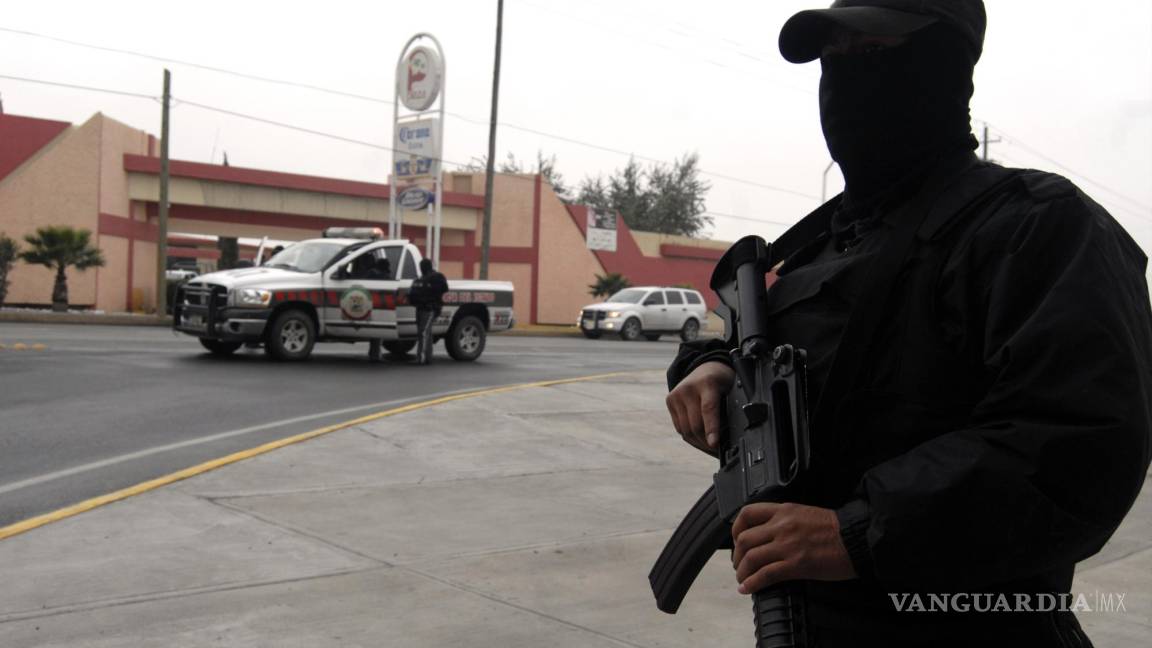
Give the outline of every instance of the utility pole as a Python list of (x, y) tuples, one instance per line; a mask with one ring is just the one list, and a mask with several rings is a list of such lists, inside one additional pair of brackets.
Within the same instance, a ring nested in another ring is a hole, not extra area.
[(162, 117), (160, 151), (160, 179), (158, 220), (156, 294), (157, 315), (161, 317), (167, 313), (167, 283), (166, 279), (168, 218), (169, 212), (169, 142), (170, 138), (169, 127), (170, 91), (170, 71), (165, 68), (163, 80)]
[(498, 5), (492, 97), (488, 152), (486, 170), (484, 211), (483, 218), (481, 244), (481, 259), (479, 275), (479, 279), (487, 279), (489, 262), (493, 197), (493, 190), (496, 131), (501, 55), (503, 0), (498, 0)]
[(827, 191), (827, 180), (828, 174), (836, 163), (834, 161), (830, 161), (823, 173), (822, 180), (821, 205), (827, 201), (826, 195)]
[(1001, 137), (993, 140), (989, 140), (989, 128), (987, 122), (983, 126), (983, 153), (982, 158), (984, 161), (988, 161), (989, 157), (988, 158), (989, 144), (992, 143), (998, 143), (1002, 141)]

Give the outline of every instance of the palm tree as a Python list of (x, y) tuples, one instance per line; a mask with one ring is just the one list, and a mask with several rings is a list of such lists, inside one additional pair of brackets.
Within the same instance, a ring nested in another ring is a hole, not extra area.
[(7, 294), (7, 289), (9, 285), (8, 276), (13, 266), (19, 255), (19, 245), (15, 240), (0, 232), (0, 307), (4, 304)]
[(27, 263), (43, 265), (48, 268), (57, 270), (52, 296), (52, 310), (59, 312), (66, 311), (68, 305), (67, 268), (73, 266), (82, 271), (88, 268), (104, 266), (105, 262), (101, 250), (90, 245), (91, 231), (84, 229), (77, 229), (66, 226), (48, 226), (38, 228), (35, 234), (24, 237), (31, 249), (20, 253), (20, 257)]
[(605, 297), (610, 296), (621, 290), (630, 287), (630, 282), (620, 273), (608, 273), (604, 275), (596, 275), (596, 282), (588, 286), (590, 294), (595, 297)]

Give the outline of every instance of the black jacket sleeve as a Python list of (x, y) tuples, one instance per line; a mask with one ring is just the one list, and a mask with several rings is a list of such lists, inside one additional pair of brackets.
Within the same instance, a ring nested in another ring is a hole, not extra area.
[(666, 381), (670, 391), (694, 370), (705, 362), (717, 361), (732, 365), (727, 351), (735, 346), (731, 340), (713, 339), (707, 339), (682, 343), (676, 356), (666, 372)]
[(1141, 488), (1149, 462), (1152, 379), (1152, 320), (1145, 276), (1146, 256), (1103, 209), (1065, 183), (1070, 190), (1047, 201), (1023, 201), (1024, 207), (994, 214), (949, 262), (941, 279), (939, 301), (962, 332), (958, 343), (983, 362), (985, 394), (964, 428), (939, 436), (865, 472), (853, 500), (837, 511), (842, 537), (861, 575), (891, 586), (970, 588), (1032, 576), (1079, 561), (1098, 551), (1120, 523)]
[(436, 272), (431, 276), (433, 287), (432, 291), (436, 302), (440, 302), (443, 296), (449, 289), (448, 283), (446, 277), (442, 273)]

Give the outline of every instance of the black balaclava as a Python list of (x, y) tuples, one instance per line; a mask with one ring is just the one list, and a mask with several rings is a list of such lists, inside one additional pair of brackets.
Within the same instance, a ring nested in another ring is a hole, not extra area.
[(946, 26), (934, 25), (917, 32), (899, 46), (872, 52), (823, 56), (819, 98), (822, 127), (831, 157), (839, 163), (846, 182), (845, 206), (867, 206), (890, 191), (899, 181), (925, 168), (942, 155), (978, 146), (970, 128), (969, 101), (973, 91), (972, 74), (979, 55), (961, 36)]

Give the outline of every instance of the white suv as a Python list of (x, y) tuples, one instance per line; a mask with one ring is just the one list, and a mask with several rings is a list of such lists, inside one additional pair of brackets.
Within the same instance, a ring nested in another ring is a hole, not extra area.
[(584, 307), (578, 317), (578, 325), (586, 337), (595, 339), (606, 333), (618, 333), (623, 340), (636, 340), (643, 336), (650, 340), (656, 340), (663, 334), (678, 333), (682, 340), (688, 341), (696, 339), (707, 322), (707, 308), (701, 294), (695, 290), (670, 287), (632, 287), (619, 291), (604, 302)]

